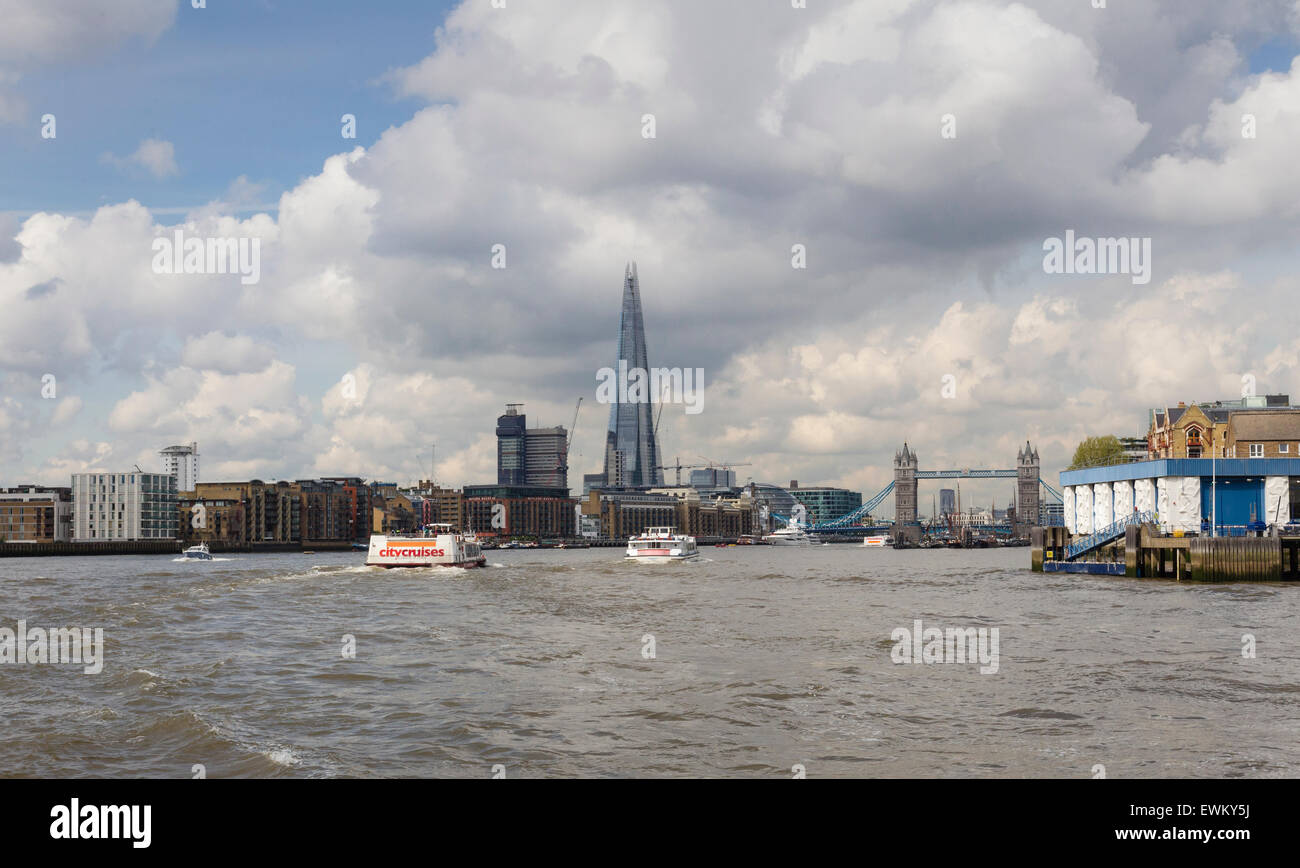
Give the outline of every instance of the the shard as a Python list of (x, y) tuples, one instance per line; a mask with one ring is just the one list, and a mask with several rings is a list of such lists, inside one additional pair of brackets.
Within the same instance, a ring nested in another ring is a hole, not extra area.
[[(663, 478), (650, 401), (627, 401), (627, 388), (621, 388), (612, 403), (605, 454), (604, 476), (606, 485), (613, 487), (639, 487), (663, 485)], [(649, 370), (638, 276), (635, 263), (629, 263), (625, 273), (617, 357), (614, 370), (621, 373), (640, 369), (648, 377)]]

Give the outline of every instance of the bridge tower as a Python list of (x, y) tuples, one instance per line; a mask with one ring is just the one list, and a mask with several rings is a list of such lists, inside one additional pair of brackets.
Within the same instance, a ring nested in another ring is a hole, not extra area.
[(1022, 524), (1026, 527), (1036, 526), (1039, 522), (1039, 508), (1040, 496), (1039, 489), (1040, 461), (1038, 452), (1026, 441), (1025, 447), (1017, 452), (1017, 497), (1016, 514), (1017, 524)]
[(895, 538), (905, 537), (916, 541), (920, 536), (920, 528), (917, 522), (917, 479), (918, 459), (905, 442), (901, 452), (896, 453), (894, 460), (895, 528)]

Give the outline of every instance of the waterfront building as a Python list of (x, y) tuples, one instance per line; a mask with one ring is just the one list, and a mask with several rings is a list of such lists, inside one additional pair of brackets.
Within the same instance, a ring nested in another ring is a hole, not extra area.
[(73, 517), (72, 490), (68, 487), (45, 487), (31, 484), (0, 490), (0, 541), (9, 543), (66, 542), (71, 540)]
[(732, 499), (706, 499), (696, 490), (682, 487), (668, 489), (646, 490), (593, 490), (582, 502), (583, 517), (598, 525), (600, 537), (623, 539), (638, 534), (650, 527), (675, 526), (680, 532), (699, 537), (737, 537), (756, 532), (756, 511), (753, 499), (746, 491)]
[(790, 492), (779, 486), (766, 483), (750, 483), (744, 489), (750, 498), (757, 513), (755, 526), (758, 533), (767, 533), (782, 523), (777, 517), (788, 518), (793, 515), (795, 508), (799, 503)]
[(326, 481), (338, 483), (349, 500), (349, 508), (350, 512), (348, 538), (357, 541), (367, 541), (372, 531), (372, 517), (374, 502), (374, 496), (377, 492), (360, 477), (324, 477)]
[(129, 473), (78, 473), (72, 475), (73, 521), (73, 542), (126, 541), (175, 539), (177, 534), (177, 480), (173, 474), (145, 473), (137, 470)]
[(834, 487), (797, 486), (793, 481), (789, 491), (793, 497), (807, 508), (809, 522), (814, 523), (833, 520), (852, 512), (862, 506), (862, 493)]
[(159, 454), (163, 461), (163, 472), (176, 477), (177, 492), (193, 492), (199, 480), (199, 454), (196, 441), (185, 445), (176, 445), (165, 448)]
[(576, 535), (576, 518), (573, 499), (569, 498), (567, 488), (534, 486), (470, 485), (464, 488), (465, 529), (486, 537), (502, 536), (571, 537)]
[[(659, 397), (647, 395), (645, 400), (629, 400), (620, 388), (611, 402), (606, 444), (602, 487), (617, 488), (642, 488), (663, 485), (660, 456), (653, 423), (653, 399)], [(618, 345), (614, 368), (623, 377), (628, 372), (639, 369), (648, 377), (649, 367), (638, 275), (635, 263), (630, 263), (625, 272)]]
[(1154, 408), (1149, 411), (1146, 457), (1150, 459), (1167, 458), (1209, 458), (1213, 447), (1215, 457), (1250, 457), (1246, 454), (1233, 455), (1228, 441), (1231, 418), (1260, 412), (1289, 414), (1300, 413), (1300, 408), (1292, 407), (1287, 393), (1261, 396), (1250, 396), (1235, 400), (1187, 404), (1182, 401), (1175, 407)]
[(465, 529), (465, 504), (463, 492), (457, 490), (442, 488), (429, 481), (420, 481), (418, 502), (414, 497), (411, 504), (418, 515), (419, 524), (424, 525), (440, 523), (449, 524), (458, 529)]
[[(282, 546), (301, 543), (302, 490), (299, 484), (287, 481), (266, 482), (256, 479), (246, 482), (197, 483), (194, 502), (238, 503), (242, 505), (245, 525), (242, 539), (250, 546)], [(233, 537), (237, 536), (233, 531), (227, 531)]]
[(412, 500), (402, 493), (393, 493), (392, 496), (377, 497), (370, 524), (376, 533), (392, 534), (409, 533), (415, 530), (418, 523), (418, 519)]
[(178, 496), (178, 537), (187, 546), (200, 543), (217, 544), (234, 549), (246, 548), (248, 544), (247, 504), (243, 498), (219, 499), (202, 497), (196, 491), (183, 493)]
[(353, 512), (351, 501), (341, 483), (325, 479), (297, 480), (301, 496), (301, 541), (305, 545), (315, 542), (335, 542), (352, 540)]
[(1240, 532), (1249, 526), (1284, 525), (1300, 515), (1300, 458), (1201, 458), (1197, 459), (1162, 459), (1062, 472), (1063, 524), (1073, 534), (1087, 535), (1103, 529), (1137, 512), (1151, 512), (1163, 532), (1208, 533), (1212, 514), (1216, 519), (1220, 534)]
[(1236, 458), (1291, 458), (1300, 457), (1300, 409), (1283, 409), (1282, 410), (1234, 413), (1230, 414), (1226, 431), (1224, 449), (1227, 454)]

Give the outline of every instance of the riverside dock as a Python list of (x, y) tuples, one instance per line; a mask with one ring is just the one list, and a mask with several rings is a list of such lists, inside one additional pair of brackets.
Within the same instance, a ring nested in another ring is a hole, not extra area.
[(1300, 460), (1290, 458), (1222, 459), (1151, 459), (1149, 460), (1062, 472), (1063, 526), (1034, 528), (1031, 534), (1031, 568), (1037, 571), (1081, 573), (1208, 582), (1300, 581)]
[(1205, 582), (1300, 581), (1300, 536), (1216, 537), (1164, 536), (1153, 523), (1127, 525), (1123, 537), (1096, 547), (1081, 557), (1069, 558), (1070, 535), (1064, 527), (1035, 528), (1031, 533), (1031, 566), (1034, 571), (1076, 573)]

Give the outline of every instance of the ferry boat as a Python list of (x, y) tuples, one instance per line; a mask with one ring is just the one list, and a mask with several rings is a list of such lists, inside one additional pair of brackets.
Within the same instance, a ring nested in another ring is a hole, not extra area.
[(686, 560), (699, 556), (695, 538), (687, 535), (677, 534), (675, 527), (652, 527), (629, 539), (625, 560), (657, 563)]
[(803, 527), (796, 525), (791, 525), (764, 536), (762, 539), (765, 544), (783, 546), (803, 546), (818, 545), (822, 542), (818, 536), (806, 532)]
[(204, 542), (200, 544), (184, 549), (181, 554), (182, 558), (186, 560), (202, 560), (209, 561), (213, 560), (208, 547)]
[(886, 547), (890, 545), (892, 541), (890, 537), (886, 534), (877, 535), (864, 537), (863, 542), (863, 547)]
[(475, 535), (457, 532), (451, 524), (433, 524), (425, 527), (417, 534), (401, 535), (371, 534), (366, 562), (367, 566), (392, 567), (419, 567), (438, 566), (468, 568), (485, 566), (487, 560)]

